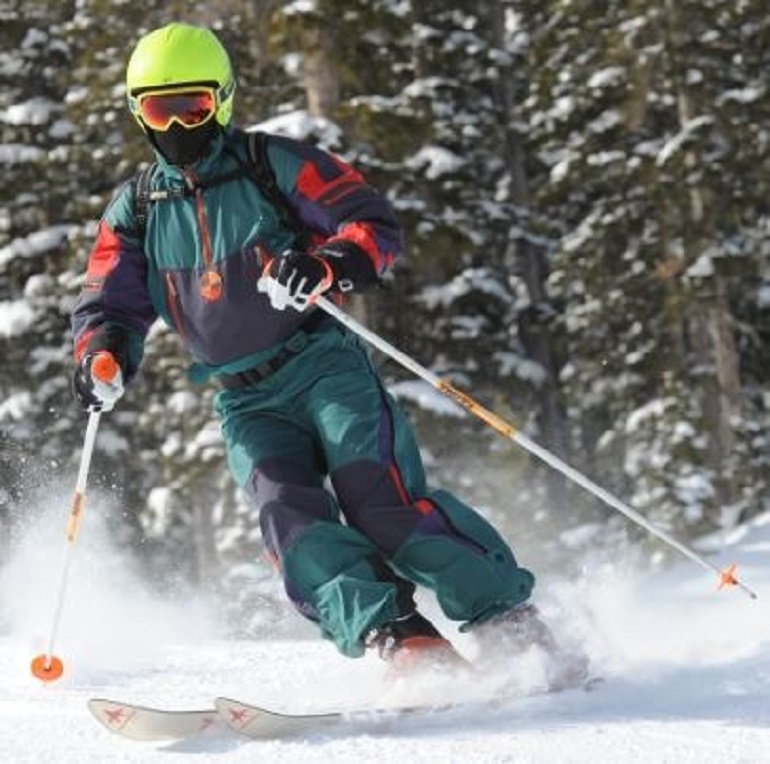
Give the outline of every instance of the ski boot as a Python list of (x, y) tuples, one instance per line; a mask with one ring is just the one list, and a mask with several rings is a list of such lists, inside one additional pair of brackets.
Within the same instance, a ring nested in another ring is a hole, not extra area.
[(404, 675), (425, 669), (432, 671), (453, 671), (466, 668), (470, 665), (426, 618), (416, 611), (373, 629), (366, 635), (365, 645), (378, 651), (379, 656), (390, 664), (393, 676)]
[(482, 651), (481, 661), (489, 659), (499, 666), (500, 662), (533, 650), (539, 651), (544, 658), (547, 691), (551, 692), (586, 685), (589, 679), (589, 662), (587, 656), (580, 651), (567, 649), (560, 645), (553, 633), (543, 620), (537, 608), (532, 603), (524, 603), (472, 627)]

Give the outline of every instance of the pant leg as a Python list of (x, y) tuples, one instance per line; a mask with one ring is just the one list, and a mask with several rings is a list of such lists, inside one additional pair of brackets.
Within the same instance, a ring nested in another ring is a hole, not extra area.
[(392, 568), (399, 574), (434, 591), (445, 614), (453, 620), (473, 621), (507, 609), (528, 599), (535, 581), (531, 572), (519, 566), (510, 547), (481, 515), (447, 491), (431, 491), (427, 486), (419, 451), (410, 425), (392, 398), (387, 394), (367, 357), (361, 352), (359, 367), (320, 381), (313, 392), (313, 413), (338, 500), (349, 525), (360, 531), (386, 555)]
[(355, 656), (363, 653), (362, 638), (368, 630), (413, 609), (414, 585), (398, 579), (384, 563), (378, 548), (361, 533), (340, 523), (338, 505), (323, 486), (325, 463), (311, 428), (296, 410), (284, 410), (286, 402), (296, 402), (288, 384), (280, 393), (274, 390), (221, 393), (217, 401), (231, 469), (237, 481), (246, 491), (258, 509), (261, 530), (267, 548), (278, 564), (287, 594), (299, 612), (318, 623), (324, 635), (333, 640), (343, 654)]

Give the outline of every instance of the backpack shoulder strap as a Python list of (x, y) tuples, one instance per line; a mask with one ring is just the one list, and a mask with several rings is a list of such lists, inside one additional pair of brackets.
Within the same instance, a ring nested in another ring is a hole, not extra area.
[(136, 173), (134, 180), (134, 214), (136, 227), (135, 232), (140, 241), (144, 240), (146, 229), (147, 219), (151, 197), (151, 179), (157, 163), (153, 162)]
[(278, 211), (283, 221), (299, 238), (300, 243), (305, 247), (309, 242), (309, 233), (307, 227), (301, 220), (297, 212), (281, 190), (276, 179), (275, 172), (270, 162), (267, 147), (269, 135), (260, 131), (248, 131), (246, 135), (248, 154), (256, 183), (268, 199)]

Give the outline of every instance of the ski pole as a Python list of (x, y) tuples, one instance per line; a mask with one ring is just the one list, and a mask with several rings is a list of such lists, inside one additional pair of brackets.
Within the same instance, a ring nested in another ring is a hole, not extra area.
[(336, 319), (350, 330), (424, 380), (441, 393), (503, 435), (605, 503), (703, 568), (718, 575), (720, 589), (727, 586), (737, 586), (755, 600), (758, 595), (737, 578), (737, 565), (731, 564), (722, 570), (693, 550), (647, 520), (640, 513), (575, 469), (551, 452), (535, 442), (499, 416), (481, 405), (467, 394), (433, 373), (413, 359), (361, 324), (326, 298), (320, 296), (315, 299), (315, 305)]
[[(74, 495), (71, 504), (66, 527), (66, 540), (52, 626), (46, 652), (34, 657), (31, 663), (32, 675), (45, 682), (54, 681), (63, 675), (64, 668), (62, 660), (54, 654), (54, 650), (66, 593), (72, 551), (77, 536), (79, 524), (85, 507), (85, 495), (91, 459), (101, 415), (101, 411), (92, 409), (89, 414)], [(116, 365), (112, 356), (107, 353), (97, 354), (92, 363), (91, 372), (96, 378), (108, 382), (114, 378)]]

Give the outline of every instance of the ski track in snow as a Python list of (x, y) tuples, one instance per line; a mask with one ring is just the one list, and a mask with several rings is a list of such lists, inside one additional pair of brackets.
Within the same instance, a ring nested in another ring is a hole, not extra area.
[[(51, 592), (57, 584), (57, 541), (42, 539), (18, 546), (0, 574), (0, 759), (11, 764), (212, 762), (360, 764), (478, 762), (629, 764), (770, 763), (770, 515), (763, 515), (727, 544), (715, 563), (739, 562), (741, 576), (761, 597), (754, 602), (737, 589), (718, 593), (705, 571), (686, 563), (655, 575), (600, 567), (578, 582), (544, 581), (539, 604), (562, 637), (584, 645), (607, 682), (596, 691), (524, 698), (495, 707), (479, 699), (500, 691), (506, 671), (469, 686), (469, 679), (386, 683), (383, 664), (374, 656), (348, 661), (321, 639), (226, 640), (215, 636), (201, 610), (189, 603), (173, 607), (150, 596), (92, 527), (72, 571), (57, 649), (68, 670), (59, 682), (44, 686), (29, 675), (29, 660), (45, 649), (51, 621)], [(215, 695), (233, 696), (278, 710), (309, 711), (364, 708), (425, 700), (440, 702), (472, 697), (465, 707), (410, 716), (390, 715), (359, 720), (290, 740), (258, 742), (227, 734), (206, 733), (179, 743), (139, 743), (119, 738), (97, 725), (86, 709), (87, 698), (98, 696), (169, 708), (207, 707)], [(456, 643), (471, 658), (475, 644), (461, 634)], [(520, 665), (515, 679), (525, 684), (531, 679)]]

